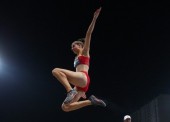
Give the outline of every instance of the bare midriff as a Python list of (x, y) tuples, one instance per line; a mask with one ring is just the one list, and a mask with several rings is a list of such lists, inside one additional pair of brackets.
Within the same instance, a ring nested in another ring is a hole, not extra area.
[(76, 68), (76, 72), (84, 71), (88, 72), (89, 68), (89, 66), (84, 64), (79, 64)]

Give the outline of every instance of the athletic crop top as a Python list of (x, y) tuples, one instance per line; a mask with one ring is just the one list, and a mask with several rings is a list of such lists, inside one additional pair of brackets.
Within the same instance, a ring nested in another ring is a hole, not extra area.
[(90, 57), (82, 56), (83, 55), (76, 57), (74, 61), (74, 67), (76, 67), (80, 64), (85, 64), (89, 66)]

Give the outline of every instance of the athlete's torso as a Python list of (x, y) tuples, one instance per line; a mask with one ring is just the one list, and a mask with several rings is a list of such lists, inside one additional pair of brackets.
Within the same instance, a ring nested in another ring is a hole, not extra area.
[(74, 61), (74, 66), (76, 69), (76, 71), (84, 71), (88, 72), (89, 68), (90, 61), (90, 57), (85, 56), (81, 55), (79, 56), (77, 56)]

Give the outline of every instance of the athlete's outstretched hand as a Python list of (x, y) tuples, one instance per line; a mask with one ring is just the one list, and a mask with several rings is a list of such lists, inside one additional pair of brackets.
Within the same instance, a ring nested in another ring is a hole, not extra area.
[(94, 15), (94, 19), (97, 19), (99, 15), (102, 8), (101, 6), (100, 8), (95, 11)]

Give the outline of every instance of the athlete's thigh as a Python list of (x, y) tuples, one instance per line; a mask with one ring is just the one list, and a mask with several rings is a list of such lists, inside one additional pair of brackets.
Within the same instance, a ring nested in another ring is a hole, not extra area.
[(84, 73), (80, 72), (76, 72), (69, 70), (64, 69), (60, 69), (61, 72), (65, 74), (67, 78), (70, 83), (76, 86), (83, 87), (86, 85), (87, 81), (87, 79)]

